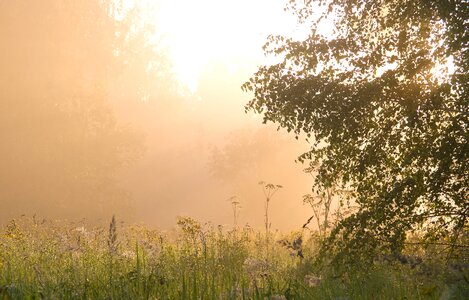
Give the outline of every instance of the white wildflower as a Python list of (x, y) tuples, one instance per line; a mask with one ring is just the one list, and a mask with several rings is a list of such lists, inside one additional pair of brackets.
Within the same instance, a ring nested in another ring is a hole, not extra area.
[(265, 261), (259, 259), (248, 257), (244, 262), (243, 266), (247, 273), (252, 277), (254, 277), (266, 275), (267, 271), (267, 265)]
[(82, 227), (77, 227), (73, 230), (84, 235), (87, 235), (88, 231), (83, 227), (85, 226), (80, 226)]
[[(283, 295), (272, 295), (270, 298), (272, 300), (287, 300), (287, 298)], [(268, 300), (269, 298), (267, 297), (265, 297), (264, 300)]]
[(312, 274), (309, 274), (305, 276), (305, 283), (310, 287), (316, 287), (320, 285), (322, 280), (321, 277), (316, 276)]
[(134, 259), (136, 257), (135, 252), (127, 250), (126, 250), (122, 252), (121, 256), (127, 259)]

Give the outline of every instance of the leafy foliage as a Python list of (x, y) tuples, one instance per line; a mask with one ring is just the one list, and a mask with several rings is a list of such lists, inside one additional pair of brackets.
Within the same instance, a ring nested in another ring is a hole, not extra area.
[[(305, 41), (283, 36), (271, 36), (265, 46), (266, 54), (281, 57), (282, 61), (276, 64), (261, 66), (251, 79), (243, 85), (243, 90), (254, 92), (254, 97), (245, 108), (264, 115), (264, 122), (272, 121), (297, 134), (304, 133), (313, 138), (311, 150), (301, 156), (299, 160), (311, 160), (312, 164), (319, 164), (315, 187), (318, 193), (333, 186), (353, 191), (352, 197), (359, 207), (358, 211), (342, 221), (334, 229), (326, 249), (336, 254), (336, 261), (358, 262), (360, 257), (369, 259), (380, 248), (398, 253), (406, 241), (407, 234), (412, 231), (426, 234), (426, 242), (441, 240), (450, 245), (468, 243), (467, 215), (469, 211), (468, 132), (469, 102), (469, 5), (466, 1), (383, 0), (376, 1), (362, 0), (300, 1), (292, 0), (286, 8), (298, 17), (300, 23), (311, 28)], [(327, 21), (334, 23), (334, 34), (325, 37), (317, 27)]]

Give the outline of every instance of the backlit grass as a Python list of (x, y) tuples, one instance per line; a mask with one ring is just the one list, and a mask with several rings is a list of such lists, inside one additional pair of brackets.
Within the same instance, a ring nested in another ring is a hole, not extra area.
[(313, 232), (300, 232), (284, 235), (272, 232), (267, 240), (264, 234), (248, 228), (229, 230), (207, 224), (203, 225), (190, 218), (180, 218), (176, 230), (165, 232), (138, 226), (124, 226), (115, 221), (109, 228), (91, 228), (81, 223), (70, 223), (23, 218), (10, 222), (0, 233), (0, 299), (235, 299), (438, 299), (442, 297), (457, 299), (466, 295), (467, 287), (464, 282), (464, 272), (447, 275), (430, 270), (428, 274), (421, 273), (421, 268), (398, 263), (378, 262), (365, 274), (358, 276), (337, 275), (317, 267), (312, 263), (317, 252), (318, 239)]

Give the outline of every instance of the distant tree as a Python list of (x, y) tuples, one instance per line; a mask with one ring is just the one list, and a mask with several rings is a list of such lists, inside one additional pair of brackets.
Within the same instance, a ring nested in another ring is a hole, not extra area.
[(269, 166), (276, 163), (275, 153), (282, 151), (278, 144), (279, 139), (287, 141), (287, 137), (273, 135), (276, 133), (274, 129), (264, 128), (260, 130), (239, 130), (232, 133), (227, 140), (228, 142), (222, 147), (213, 149), (209, 167), (212, 175), (221, 181), (232, 184), (237, 183), (240, 185), (245, 184), (246, 178), (256, 180), (265, 173), (271, 170), (265, 170)]
[(96, 218), (105, 212), (128, 211), (127, 195), (116, 184), (119, 170), (138, 156), (141, 149), (140, 139), (132, 130), (119, 124), (109, 106), (109, 96), (115, 86), (119, 76), (131, 60), (129, 42), (135, 34), (135, 25), (129, 18), (119, 17), (123, 12), (118, 1), (87, 0), (83, 1), (61, 0), (27, 1), (19, 0), (0, 2), (0, 110), (0, 203), (3, 208), (0, 217), (9, 218), (24, 213), (28, 214), (39, 213), (48, 216), (72, 217), (83, 216)]
[[(280, 63), (262, 66), (242, 88), (255, 94), (245, 108), (264, 114), (264, 122), (272, 121), (297, 134), (305, 133), (313, 138), (311, 151), (302, 155), (299, 159), (319, 164), (315, 185), (318, 192), (334, 186), (351, 191), (359, 210), (340, 222), (333, 230), (325, 249), (335, 256), (335, 262), (358, 262), (360, 257), (369, 262), (376, 250), (401, 251), (409, 232), (424, 233), (425, 241), (451, 245), (450, 249), (467, 246), (469, 203), (468, 136), (469, 121), (469, 2), (464, 0), (431, 1), (421, 0), (309, 0), (303, 1), (291, 0), (287, 7), (298, 19), (301, 24), (312, 28), (304, 41), (282, 36), (271, 36), (265, 46), (266, 54), (281, 57)], [(326, 21), (334, 23), (335, 30), (331, 36), (323, 36), (317, 26)]]

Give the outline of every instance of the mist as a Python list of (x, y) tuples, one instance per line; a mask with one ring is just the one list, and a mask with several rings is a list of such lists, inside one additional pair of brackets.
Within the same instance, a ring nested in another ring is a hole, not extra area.
[[(263, 226), (264, 196), (259, 181), (283, 185), (272, 200), (270, 217), (273, 229), (288, 230), (299, 228), (312, 213), (302, 202), (302, 196), (311, 190), (312, 178), (302, 170), (307, 166), (294, 162), (298, 156), (309, 149), (308, 144), (270, 124), (262, 124), (262, 117), (243, 111), (251, 95), (242, 92), (240, 87), (255, 70), (263, 38), (245, 46), (236, 59), (225, 62), (222, 56), (191, 69), (187, 73), (192, 76), (197, 75), (195, 87), (188, 84), (177, 71), (181, 66), (164, 28), (157, 28), (160, 5), (154, 5), (155, 13), (149, 18), (146, 2), (131, 5), (116, 1), (83, 1), (61, 0), (29, 1), (0, 1), (0, 206), (0, 223), (23, 215), (76, 220), (85, 218), (91, 222), (108, 221), (113, 214), (121, 220), (164, 228), (173, 227), (177, 216), (186, 215), (205, 222), (230, 226), (233, 222), (230, 198), (236, 196), (241, 204), (239, 225)], [(187, 61), (198, 60), (199, 52), (187, 49)], [(245, 55), (256, 50), (251, 58)]]

